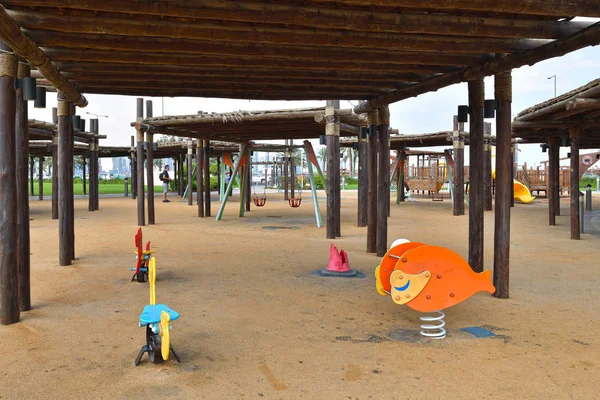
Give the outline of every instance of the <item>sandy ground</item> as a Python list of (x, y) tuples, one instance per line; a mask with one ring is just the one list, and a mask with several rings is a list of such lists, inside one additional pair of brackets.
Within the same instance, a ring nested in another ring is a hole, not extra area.
[[(349, 253), (351, 265), (366, 274), (366, 278), (349, 280), (314, 277), (310, 272), (327, 265), (329, 241), (325, 240), (325, 229), (316, 228), (308, 194), (300, 209), (293, 209), (272, 193), (265, 207), (238, 219), (236, 202), (230, 202), (223, 221), (196, 218), (196, 209), (185, 202), (156, 203), (157, 225), (144, 228), (144, 236), (158, 252), (158, 300), (181, 313), (181, 318), (173, 323), (172, 343), (183, 359), (153, 366), (146, 359), (136, 368), (133, 361), (144, 340), (144, 329), (138, 327), (139, 314), (148, 300), (148, 285), (131, 281), (130, 267), (134, 265), (133, 236), (136, 229), (136, 201), (123, 198), (102, 198), (98, 212), (87, 212), (87, 200), (76, 200), (76, 252), (79, 259), (72, 267), (58, 267), (57, 221), (51, 220), (50, 201), (32, 201), (32, 292), (34, 309), (22, 315), (22, 323), (0, 327), (0, 399), (121, 399), (154, 398), (221, 399), (598, 399), (600, 391), (600, 300), (598, 296), (599, 237), (584, 233), (581, 241), (569, 241), (568, 216), (560, 216), (556, 227), (548, 226), (545, 199), (513, 208), (511, 262), (511, 299), (503, 301), (482, 293), (447, 311), (448, 339), (436, 342), (421, 340), (416, 333), (420, 314), (376, 294), (373, 274), (378, 258), (365, 252), (366, 228), (356, 228), (356, 193), (343, 192), (342, 238), (334, 242)], [(425, 199), (392, 207), (389, 241), (402, 237), (448, 247), (466, 257), (468, 217), (452, 217), (448, 199), (440, 203)], [(485, 213), (486, 267), (492, 268), (493, 213)], [(480, 340), (459, 330), (471, 326), (483, 326), (499, 336)], [(562, 214), (568, 214), (568, 199), (563, 199)]]

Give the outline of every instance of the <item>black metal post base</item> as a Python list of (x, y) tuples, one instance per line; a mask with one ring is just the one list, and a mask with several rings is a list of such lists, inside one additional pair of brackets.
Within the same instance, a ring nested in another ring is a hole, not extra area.
[[(162, 360), (162, 356), (159, 354), (157, 359), (156, 355), (155, 353), (154, 357), (150, 357), (150, 347), (147, 345), (143, 345), (134, 362), (135, 366), (138, 366), (144, 354), (147, 353), (149, 354), (149, 358), (153, 358), (155, 360), (165, 361), (167, 360)], [(181, 361), (179, 356), (173, 347), (174, 346), (170, 346), (170, 351), (178, 362), (180, 363)]]

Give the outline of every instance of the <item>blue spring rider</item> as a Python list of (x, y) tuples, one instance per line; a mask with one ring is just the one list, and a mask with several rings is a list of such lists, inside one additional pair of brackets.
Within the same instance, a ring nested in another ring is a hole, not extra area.
[(156, 304), (156, 261), (153, 256), (148, 263), (148, 272), (150, 291), (150, 304), (145, 306), (140, 317), (139, 327), (146, 327), (146, 343), (141, 349), (135, 360), (135, 365), (138, 366), (142, 357), (147, 351), (149, 360), (154, 363), (159, 363), (168, 360), (171, 351), (178, 362), (181, 360), (170, 343), (170, 321), (176, 321), (180, 314), (163, 304)]

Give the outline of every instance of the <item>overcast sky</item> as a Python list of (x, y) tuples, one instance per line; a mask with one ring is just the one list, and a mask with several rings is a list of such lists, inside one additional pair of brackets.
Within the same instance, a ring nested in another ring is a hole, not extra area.
[[(557, 75), (557, 95), (562, 94), (600, 77), (600, 47), (591, 47), (572, 53), (560, 58), (551, 59), (537, 64), (532, 67), (524, 67), (513, 71), (513, 117), (524, 109), (554, 97), (554, 80), (547, 77)], [(459, 104), (467, 104), (468, 94), (466, 84), (458, 84), (438, 91), (402, 101), (391, 105), (391, 125), (402, 133), (416, 134), (452, 130), (452, 120)], [(130, 145), (130, 137), (136, 132), (129, 126), (136, 116), (136, 97), (86, 94), (89, 104), (85, 109), (78, 109), (78, 114), (87, 119), (93, 117), (85, 112), (108, 115), (108, 118), (100, 118), (100, 133), (108, 135), (107, 139), (101, 141), (101, 145)], [(195, 114), (199, 111), (212, 112), (220, 112), (244, 110), (284, 109), (304, 107), (325, 106), (325, 101), (257, 101), (203, 98), (164, 98), (164, 115)], [(538, 145), (521, 146), (519, 157), (519, 164), (525, 162), (534, 166), (547, 159), (547, 153), (542, 153)], [(51, 108), (56, 106), (56, 94), (48, 93), (47, 109), (35, 109), (30, 101), (29, 117), (41, 120), (51, 121)], [(153, 100), (155, 117), (163, 114), (163, 98), (144, 98)], [(486, 98), (493, 98), (493, 78), (486, 79)], [(341, 108), (351, 108), (350, 101), (342, 101)], [(565, 157), (567, 150), (563, 148), (560, 155)]]

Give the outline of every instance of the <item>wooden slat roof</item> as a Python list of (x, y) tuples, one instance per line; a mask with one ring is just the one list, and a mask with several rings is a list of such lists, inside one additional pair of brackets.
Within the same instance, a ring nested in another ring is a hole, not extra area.
[[(187, 154), (187, 141), (175, 141), (173, 142), (157, 142), (158, 148), (153, 153), (154, 159), (163, 158), (169, 158), (174, 156)], [(52, 156), (52, 141), (42, 136), (42, 138), (31, 139), (29, 143), (30, 156)], [(129, 157), (135, 149), (125, 146), (99, 146), (99, 158), (124, 157)], [(239, 144), (235, 143), (218, 141), (211, 141), (210, 146), (212, 149), (211, 157), (222, 156), (223, 152), (239, 153)], [(302, 146), (294, 146), (266, 143), (256, 143), (250, 142), (250, 148), (255, 151), (272, 152), (277, 153)], [(85, 155), (90, 148), (86, 145), (75, 143), (74, 148), (74, 155)], [(196, 142), (193, 142), (193, 149), (196, 149)]]
[[(303, 108), (305, 109), (250, 111), (237, 111), (225, 113), (205, 113), (193, 115), (171, 116), (164, 116), (144, 119), (141, 123), (141, 130), (174, 136), (225, 141), (241, 143), (257, 140), (304, 139), (317, 138), (325, 133), (325, 125), (315, 121), (315, 115), (324, 115), (325, 108)], [(357, 135), (358, 131), (357, 125), (366, 123), (362, 118), (353, 113), (351, 109), (336, 110), (336, 116), (344, 127), (341, 131), (341, 136)], [(136, 122), (130, 124), (136, 127)]]
[[(443, 131), (441, 132), (418, 134), (394, 134), (390, 136), (390, 150), (402, 150), (407, 148), (436, 147), (450, 147), (453, 145), (452, 138), (455, 133), (451, 131)], [(356, 139), (342, 139), (339, 144), (343, 147), (351, 147), (356, 141)], [(461, 132), (459, 134), (463, 139), (468, 146), (469, 140), (469, 133)], [(495, 136), (485, 134), (485, 139), (492, 144), (495, 144)]]
[[(467, 79), (460, 71), (479, 66), (494, 58), (494, 54), (518, 54), (570, 36), (589, 26), (592, 22), (570, 21), (571, 16), (600, 17), (600, 3), (596, 0), (506, 0), (384, 0), (207, 0), (201, 1), (163, 0), (3, 0), (2, 4), (26, 35), (42, 49), (69, 82), (81, 92), (146, 96), (179, 96), (290, 100), (313, 99), (374, 99), (455, 72), (445, 84)], [(438, 89), (436, 85), (417, 86), (420, 93)]]
[(576, 126), (580, 127), (581, 131), (580, 144), (582, 148), (600, 148), (600, 78), (555, 98), (533, 106), (519, 113), (513, 122), (513, 137), (518, 138), (524, 143), (547, 143), (549, 137), (569, 137), (569, 128)]

